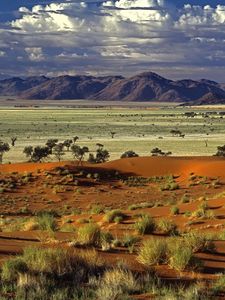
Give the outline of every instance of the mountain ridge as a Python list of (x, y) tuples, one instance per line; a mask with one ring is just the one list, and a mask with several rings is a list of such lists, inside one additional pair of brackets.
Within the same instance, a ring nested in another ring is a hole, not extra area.
[(15, 96), (24, 99), (46, 100), (81, 99), (103, 101), (125, 101), (129, 102), (142, 101), (173, 102), (185, 103), (213, 104), (225, 103), (225, 84), (220, 84), (214, 81), (206, 79), (195, 80), (189, 79), (176, 80), (171, 80), (161, 76), (153, 72), (145, 72), (126, 78), (122, 76), (101, 76), (97, 77), (89, 75), (78, 75), (74, 76), (66, 75), (50, 78), (43, 76), (36, 76), (24, 78), (14, 77), (8, 79), (0, 80), (0, 96)]

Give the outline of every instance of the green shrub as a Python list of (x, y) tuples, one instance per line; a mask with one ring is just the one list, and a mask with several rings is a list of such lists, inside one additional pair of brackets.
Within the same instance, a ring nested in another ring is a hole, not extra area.
[(44, 212), (37, 216), (37, 220), (38, 226), (40, 230), (49, 231), (55, 231), (57, 228), (57, 223), (52, 213)]
[(164, 218), (160, 219), (157, 223), (157, 229), (164, 234), (171, 235), (176, 235), (177, 233), (177, 225), (173, 222), (167, 219)]
[(23, 260), (22, 258), (18, 257), (17, 258), (13, 258), (8, 260), (3, 263), (2, 267), (2, 271), (1, 276), (2, 280), (7, 281), (12, 281), (10, 282), (17, 280), (18, 274), (21, 273), (26, 273), (28, 270), (28, 268), (26, 264)]
[(104, 217), (104, 221), (108, 222), (109, 223), (115, 222), (115, 218), (119, 217), (123, 219), (125, 218), (125, 214), (120, 210), (117, 209), (110, 211), (106, 213)]
[(211, 252), (211, 253), (215, 252), (215, 245), (212, 240), (209, 239), (205, 234), (194, 232), (188, 232), (184, 237), (184, 241), (186, 245), (191, 248), (193, 252)]
[(220, 277), (219, 275), (219, 278), (213, 282), (212, 289), (213, 295), (217, 295), (221, 293), (224, 293), (225, 291), (225, 275), (223, 274), (222, 273)]
[(146, 234), (150, 234), (151, 233), (155, 230), (156, 226), (155, 220), (150, 216), (148, 215), (142, 215), (139, 220), (135, 222), (134, 227), (134, 228), (138, 233), (142, 235)]
[(174, 205), (171, 209), (171, 214), (174, 215), (178, 215), (179, 213), (179, 208), (175, 206)]
[(201, 261), (197, 258), (193, 256), (193, 252), (192, 248), (185, 245), (182, 239), (178, 240), (179, 239), (174, 239), (168, 244), (169, 249), (168, 253), (169, 257), (169, 266), (174, 269), (181, 272), (188, 268), (192, 270), (197, 269), (202, 266), (202, 265)]
[(101, 235), (101, 231), (99, 226), (95, 224), (90, 223), (88, 224), (87, 224), (78, 228), (77, 233), (77, 242), (82, 245), (89, 245), (96, 246), (100, 245)]
[(120, 224), (123, 220), (124, 218), (121, 216), (117, 216), (114, 218), (114, 222), (117, 224)]
[(143, 244), (140, 248), (138, 257), (137, 258), (138, 261), (146, 266), (156, 265), (157, 264), (166, 263), (167, 259), (167, 243), (164, 239), (160, 239), (152, 238), (143, 242)]
[[(111, 270), (107, 270), (104, 274), (100, 282), (100, 284), (98, 288), (96, 293), (98, 298), (96, 299), (112, 300), (121, 299), (127, 299), (125, 295), (129, 294), (130, 293), (135, 293), (138, 289), (138, 285), (137, 281), (132, 273), (128, 270), (120, 268), (116, 268)], [(122, 296), (121, 298), (119, 297)]]
[(77, 264), (77, 257), (72, 255), (68, 252), (62, 249), (50, 248), (46, 249), (30, 247), (25, 249), (22, 257), (24, 261), (27, 265), (30, 271), (41, 273), (47, 273), (57, 275), (59, 275), (72, 272), (73, 266)]
[(101, 232), (100, 236), (100, 240), (101, 246), (103, 250), (109, 250), (111, 248), (111, 244), (112, 244), (114, 237), (113, 239), (113, 235), (109, 232)]

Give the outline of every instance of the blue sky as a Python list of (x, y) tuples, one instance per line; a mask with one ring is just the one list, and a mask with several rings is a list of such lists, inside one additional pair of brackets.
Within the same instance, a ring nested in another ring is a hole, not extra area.
[(167, 0), (93, 0), (71, 1), (5, 0), (0, 0), (0, 77), (14, 76), (41, 75), (55, 76), (63, 74), (90, 74), (97, 75), (120, 74), (128, 76), (144, 71), (153, 71), (165, 76), (176, 79), (181, 78), (206, 78), (225, 82), (225, 0), (218, 1), (206, 0), (179, 0), (175, 1)]

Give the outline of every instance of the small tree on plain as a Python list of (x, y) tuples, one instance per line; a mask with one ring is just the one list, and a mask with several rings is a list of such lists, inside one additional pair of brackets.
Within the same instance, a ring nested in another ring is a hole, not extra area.
[(112, 132), (111, 130), (110, 135), (111, 133), (111, 138), (113, 139), (116, 133), (117, 132)]
[(74, 136), (73, 139), (73, 140), (74, 145), (79, 138), (78, 136)]
[(56, 145), (55, 145), (52, 150), (52, 154), (54, 154), (57, 160), (60, 162), (63, 155), (65, 155), (65, 154), (64, 150), (63, 152), (64, 144), (60, 143)]
[(46, 143), (46, 146), (50, 149), (50, 153), (52, 153), (53, 146), (54, 148), (58, 142), (58, 139), (53, 139), (55, 138), (51, 139), (48, 139)]
[(23, 153), (28, 157), (30, 157), (30, 160), (33, 162), (41, 162), (41, 160), (48, 157), (52, 152), (52, 151), (49, 147), (45, 146), (38, 146), (34, 147), (30, 146), (28, 146), (24, 148)]
[(129, 150), (125, 152), (121, 155), (120, 159), (121, 158), (125, 158), (138, 157), (139, 155), (132, 150)]
[(215, 156), (224, 157), (225, 157), (225, 145), (221, 146), (219, 146), (217, 147), (217, 151), (215, 155)]
[(10, 149), (9, 144), (2, 141), (0, 141), (0, 165), (3, 161), (3, 157), (4, 153), (9, 151)]
[(71, 146), (73, 142), (72, 140), (68, 139), (64, 141), (62, 145), (66, 147), (67, 149), (67, 151), (69, 151)]
[(104, 149), (104, 145), (98, 143), (98, 144), (95, 145), (98, 147), (96, 151), (96, 155), (94, 156), (93, 154), (89, 154), (89, 157), (88, 162), (93, 163), (103, 163), (107, 161), (108, 161), (108, 160), (110, 156), (109, 152), (107, 151), (109, 150)]
[(17, 142), (17, 137), (11, 137), (11, 144), (13, 148), (15, 145), (16, 140)]
[(168, 151), (170, 152), (165, 152), (160, 149), (156, 147), (157, 148), (152, 149), (151, 152), (152, 156), (167, 156), (172, 155), (172, 152)]
[(80, 145), (72, 145), (71, 148), (72, 153), (74, 157), (74, 158), (78, 160), (78, 165), (81, 164), (82, 164), (82, 160), (84, 159), (85, 154), (89, 152), (89, 148), (85, 146), (83, 147), (78, 146)]

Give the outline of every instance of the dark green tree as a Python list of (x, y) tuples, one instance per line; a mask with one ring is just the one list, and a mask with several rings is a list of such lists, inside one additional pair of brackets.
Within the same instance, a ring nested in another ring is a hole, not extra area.
[(80, 145), (75, 145), (75, 144), (71, 146), (71, 150), (74, 157), (74, 158), (78, 160), (78, 165), (81, 164), (82, 164), (82, 160), (84, 159), (85, 154), (89, 152), (89, 148), (85, 146), (83, 147), (78, 146)]
[(138, 157), (139, 155), (132, 150), (129, 150), (125, 152), (121, 155), (120, 159), (121, 158), (125, 158)]
[(9, 151), (10, 149), (9, 144), (2, 141), (0, 141), (0, 165), (3, 161), (3, 157), (4, 153)]
[(52, 150), (52, 154), (54, 154), (57, 160), (60, 162), (63, 155), (65, 155), (65, 153), (63, 149), (64, 149), (64, 144), (62, 143), (58, 143), (60, 144), (55, 145)]

